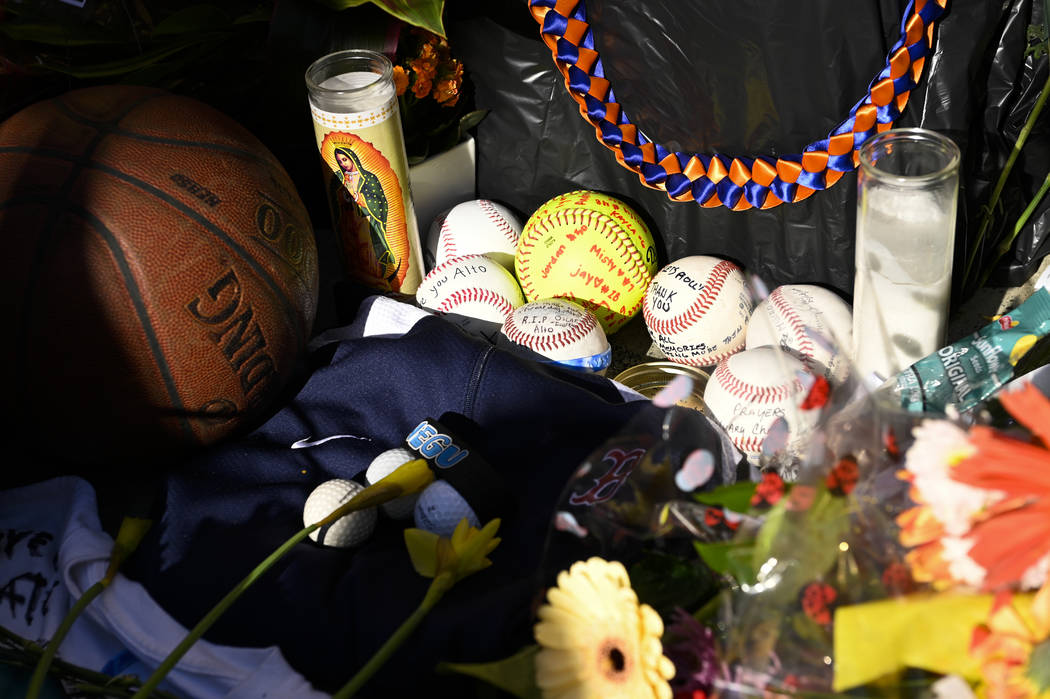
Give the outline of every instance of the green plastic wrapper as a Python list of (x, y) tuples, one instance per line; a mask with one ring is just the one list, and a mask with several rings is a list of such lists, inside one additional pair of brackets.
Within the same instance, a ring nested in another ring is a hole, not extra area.
[(945, 413), (949, 404), (963, 414), (991, 396), (1003, 385), (1014, 378), (1016, 364), (1035, 343), (1050, 332), (1050, 290), (1040, 286), (1024, 303), (970, 335), (925, 357), (896, 376), (894, 390), (902, 407), (911, 412)]

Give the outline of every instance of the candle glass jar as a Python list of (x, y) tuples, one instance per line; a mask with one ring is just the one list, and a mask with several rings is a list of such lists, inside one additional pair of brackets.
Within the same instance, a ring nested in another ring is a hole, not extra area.
[(857, 207), (853, 314), (854, 364), (861, 379), (877, 385), (940, 348), (944, 344), (949, 306), (956, 222), (960, 152), (956, 144), (945, 136), (923, 128), (890, 129), (869, 139), (861, 146)]
[(319, 151), (334, 230), (347, 276), (371, 288), (414, 294), (424, 273), (422, 251), (412, 202), (406, 151), (390, 59), (374, 51), (351, 49), (328, 54), (310, 65), (305, 76), (317, 146)]

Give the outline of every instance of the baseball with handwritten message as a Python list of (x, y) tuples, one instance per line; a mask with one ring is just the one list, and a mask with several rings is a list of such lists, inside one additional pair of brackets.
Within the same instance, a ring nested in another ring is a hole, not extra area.
[(416, 301), (421, 307), (444, 317), (471, 334), (491, 341), (498, 336), (504, 322), (514, 309), (526, 303), (514, 274), (487, 255), (474, 254), (451, 259), (439, 265), (429, 272), (416, 290)]
[(506, 318), (501, 333), (514, 344), (528, 349), (558, 364), (583, 371), (604, 374), (611, 361), (611, 348), (606, 335), (592, 313), (575, 303), (566, 299), (547, 299), (527, 303), (517, 308)]
[(615, 333), (640, 310), (643, 297), (657, 267), (657, 256), (652, 235), (645, 223), (629, 205), (613, 197), (593, 191), (578, 190), (552, 198), (536, 210), (523, 227), (515, 255), (515, 272), (528, 302), (549, 298), (565, 298), (577, 303), (593, 313), (607, 334)]
[(806, 444), (820, 411), (807, 409), (804, 403), (808, 370), (799, 359), (773, 346), (764, 346), (739, 352), (719, 362), (705, 386), (703, 398), (708, 414), (719, 422), (735, 446), (751, 460), (757, 460), (764, 451), (773, 452), (783, 449), (796, 454)]
[(670, 361), (693, 366), (712, 366), (744, 348), (747, 326), (754, 307), (742, 270), (733, 262), (711, 256), (697, 255), (682, 258), (665, 266), (655, 276), (644, 297), (643, 312), (647, 329), (659, 349)]
[(777, 345), (794, 354), (811, 370), (822, 375), (834, 384), (842, 384), (849, 376), (849, 358), (852, 354), (852, 310), (849, 304), (831, 290), (811, 284), (788, 284), (777, 287), (756, 307), (747, 328), (745, 348), (750, 349), (767, 345)]

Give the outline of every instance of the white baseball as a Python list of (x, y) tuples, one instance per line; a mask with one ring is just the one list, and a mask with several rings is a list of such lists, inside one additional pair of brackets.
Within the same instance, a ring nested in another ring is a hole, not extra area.
[(747, 328), (745, 348), (750, 349), (766, 345), (778, 345), (794, 353), (815, 373), (819, 373), (836, 385), (848, 378), (849, 358), (852, 354), (852, 313), (850, 305), (832, 291), (816, 285), (798, 284), (777, 286), (754, 310)]
[(503, 205), (484, 199), (461, 202), (435, 218), (428, 231), (426, 247), (432, 260), (432, 266), (437, 266), (450, 259), (473, 254), (486, 254), (508, 269), (514, 270), (514, 258), (522, 228), (520, 219)]
[(660, 350), (670, 361), (695, 366), (713, 366), (723, 359), (743, 349), (748, 321), (754, 307), (743, 273), (735, 263), (715, 257), (699, 255), (682, 258), (665, 266), (654, 277), (647, 289), (643, 302), (643, 311), (646, 327)]
[(467, 332), (487, 338), (498, 333), (507, 317), (518, 307), (525, 303), (519, 284), (512, 273), (490, 257), (478, 254), (451, 259), (435, 267), (422, 281), (416, 292), (416, 300), (423, 308), (449, 317), (462, 326)]
[(793, 356), (772, 346), (764, 346), (737, 353), (718, 363), (706, 385), (703, 397), (707, 412), (719, 422), (738, 449), (754, 461), (760, 455), (763, 443), (777, 419), (783, 417), (787, 423), (786, 450), (796, 451), (809, 436), (819, 414), (819, 410), (804, 410), (799, 407), (807, 394), (801, 379), (807, 374), (806, 366)]
[(554, 298), (527, 303), (517, 308), (506, 320), (501, 333), (512, 342), (527, 348), (562, 365), (603, 374), (611, 360), (611, 349), (606, 335), (594, 315), (579, 305), (566, 299)]

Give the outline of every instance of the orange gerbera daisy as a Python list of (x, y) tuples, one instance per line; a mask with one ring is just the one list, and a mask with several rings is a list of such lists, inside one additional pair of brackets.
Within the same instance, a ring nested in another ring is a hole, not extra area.
[(1050, 696), (1050, 692), (1041, 692), (1027, 673), (1033, 649), (1040, 643), (1045, 643), (1050, 634), (1050, 583), (1044, 585), (1034, 597), (1030, 608), (1025, 614), (1013, 604), (1013, 594), (1005, 591), (997, 595), (986, 623), (979, 626), (974, 630), (971, 640), (970, 653), (979, 662), (987, 699), (1027, 699)]
[(1050, 402), (1035, 386), (1028, 384), (1016, 390), (1001, 393), (999, 397), (1004, 407), (1039, 440), (1025, 441), (986, 426), (973, 426), (968, 432), (948, 421), (927, 421), (915, 430), (916, 442), (906, 456), (906, 468), (901, 477), (912, 482), (911, 494), (917, 505), (898, 516), (901, 543), (912, 549), (906, 558), (917, 582), (931, 582), (940, 587), (963, 582), (989, 591), (1011, 586), (1033, 589), (1041, 586), (1050, 572), (1050, 450), (1043, 445), (1050, 443)]
[[(975, 426), (970, 431), (970, 442), (978, 449), (975, 455), (957, 464), (952, 475), (953, 479), (974, 487), (1002, 492), (1006, 497), (991, 507), (972, 527), (969, 538), (974, 542), (968, 556), (987, 571), (984, 588), (992, 590), (1020, 581), (1023, 587), (1032, 588), (1042, 584), (1050, 567), (1050, 450), (1038, 444), (1020, 440), (984, 426)], [(1020, 390), (1003, 393), (999, 400), (1011, 414), (1044, 442), (1050, 434), (1050, 402), (1033, 384), (1026, 384)]]

